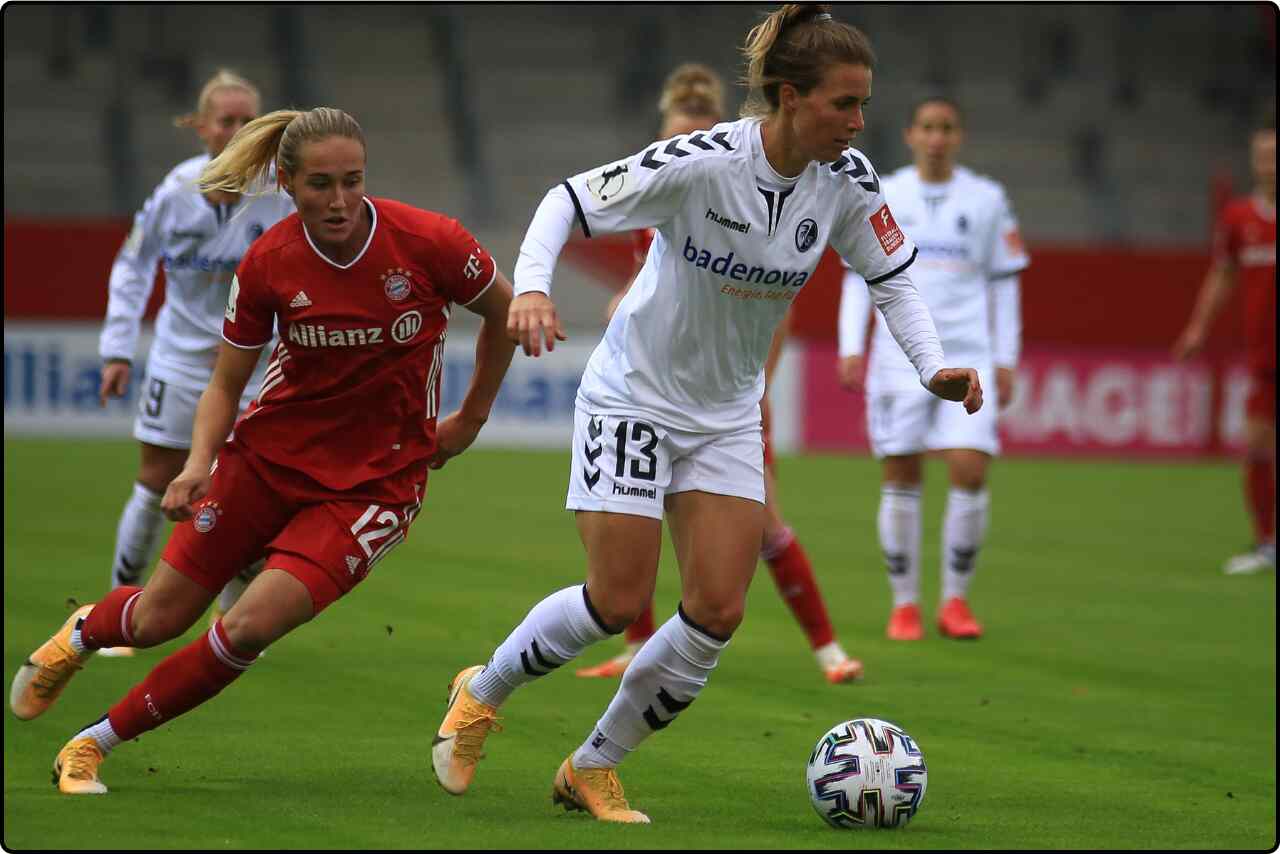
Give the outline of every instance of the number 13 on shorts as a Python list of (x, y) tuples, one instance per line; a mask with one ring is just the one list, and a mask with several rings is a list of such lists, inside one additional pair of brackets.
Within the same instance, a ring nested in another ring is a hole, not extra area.
[(568, 493), (567, 509), (626, 513), (661, 518), (665, 493), (671, 479), (670, 455), (665, 441), (666, 431), (645, 420), (629, 416), (593, 415), (579, 409), (575, 413), (575, 428), (573, 442), (573, 463)]

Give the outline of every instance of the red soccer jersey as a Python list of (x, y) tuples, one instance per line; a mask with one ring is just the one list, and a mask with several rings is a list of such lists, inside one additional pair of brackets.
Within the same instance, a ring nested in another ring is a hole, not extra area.
[(259, 347), (270, 339), (278, 320), (280, 338), (257, 399), (235, 427), (233, 439), (273, 463), (300, 471), (327, 488), (345, 492), (363, 483), (389, 501), (413, 499), (411, 479), (388, 477), (422, 462), (434, 452), (445, 335), (451, 303), (469, 304), (496, 279), (496, 267), (490, 254), (455, 220), (390, 200), (368, 198), (373, 230), (362, 252), (351, 263), (340, 267), (316, 249), (296, 212), (270, 229), (245, 254), (233, 282), (223, 328), (224, 339), (239, 347)]
[(1255, 197), (1244, 197), (1233, 200), (1224, 209), (1216, 226), (1213, 249), (1215, 263), (1227, 263), (1233, 267), (1244, 292), (1246, 315), (1246, 343), (1250, 367), (1255, 370), (1276, 370), (1276, 221), (1274, 207)]

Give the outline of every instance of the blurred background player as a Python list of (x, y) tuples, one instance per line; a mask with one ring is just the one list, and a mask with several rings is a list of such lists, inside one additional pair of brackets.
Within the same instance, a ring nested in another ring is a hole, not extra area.
[[(862, 663), (849, 657), (838, 642), (806, 552), (782, 516), (778, 498), (770, 436), (769, 388), (787, 333), (789, 312), (775, 333), (765, 368), (765, 394), (760, 403), (764, 444), (766, 511), (764, 539), (760, 554), (768, 566), (777, 589), (805, 633), (819, 666), (828, 681), (835, 684), (856, 680), (863, 672)], [(691, 63), (678, 66), (666, 80), (659, 104), (662, 121), (658, 140), (708, 130), (723, 119), (723, 85), (719, 75), (705, 65)], [(619, 677), (647, 639), (655, 632), (652, 602), (625, 631), (626, 648), (622, 653), (596, 666), (577, 670), (578, 677)], [(653, 238), (652, 230), (636, 231), (636, 274), (643, 265)], [(612, 298), (607, 313), (610, 320), (627, 289)]]
[(1232, 557), (1222, 567), (1227, 574), (1247, 574), (1275, 568), (1275, 482), (1276, 329), (1276, 131), (1273, 111), (1250, 137), (1250, 161), (1254, 184), (1252, 194), (1232, 200), (1223, 210), (1217, 222), (1212, 245), (1212, 262), (1185, 330), (1174, 345), (1174, 355), (1184, 360), (1200, 352), (1215, 320), (1238, 284), (1243, 284), (1246, 322), (1245, 337), (1250, 386), (1246, 406), (1246, 456), (1244, 466), (1245, 499), (1253, 525), (1256, 547), (1250, 552)]
[[(1010, 402), (1020, 349), (1019, 274), (1029, 264), (1011, 207), (1000, 183), (957, 165), (956, 156), (965, 136), (960, 108), (949, 98), (929, 97), (916, 104), (904, 135), (915, 162), (883, 178), (883, 191), (904, 230), (916, 241), (920, 252), (911, 274), (935, 321), (947, 359), (976, 366), (984, 380), (994, 374), (996, 402), (1001, 408)], [(942, 404), (917, 383), (915, 371), (881, 319), (877, 318), (865, 379), (869, 439), (873, 454), (882, 461), (884, 472), (877, 526), (893, 594), (893, 607), (886, 633), (893, 640), (918, 640), (924, 635), (918, 599), (924, 453), (940, 450), (948, 466), (950, 483), (942, 535), (942, 594), (937, 626), (945, 637), (979, 638), (983, 630), (967, 604), (967, 593), (988, 526), (987, 468), (999, 449), (996, 406), (992, 404), (970, 417)], [(842, 292), (838, 373), (842, 386), (855, 391), (863, 384), (863, 348), (870, 300), (860, 274), (847, 270)]]
[[(157, 261), (163, 264), (166, 279), (165, 300), (159, 311), (133, 431), (141, 449), (138, 476), (119, 520), (110, 580), (111, 588), (138, 584), (151, 561), (163, 519), (159, 502), (168, 484), (181, 470), (188, 456), (197, 401), (210, 379), (220, 340), (221, 323), (233, 274), (250, 243), (294, 209), (287, 195), (273, 193), (246, 200), (231, 192), (200, 192), (195, 183), (205, 164), (221, 153), (236, 132), (260, 113), (260, 95), (249, 81), (225, 69), (219, 71), (202, 87), (195, 112), (175, 119), (176, 126), (194, 128), (206, 151), (181, 163), (169, 172), (135, 217), (131, 233), (117, 255), (110, 275), (108, 308), (98, 347), (103, 363), (100, 402), (127, 393), (141, 322), (153, 288)], [(214, 609), (226, 612), (246, 583), (239, 577), (229, 582)], [(260, 387), (267, 359), (260, 360), (239, 405), (244, 411)], [(132, 655), (131, 647), (102, 649), (104, 655)]]
[[(277, 163), (279, 185), (295, 202), (298, 214), (281, 221), (248, 250), (232, 281), (215, 371), (199, 402), (190, 454), (181, 472), (168, 486), (161, 507), (178, 524), (146, 587), (118, 586), (98, 603), (80, 608), (18, 669), (9, 699), (15, 715), (25, 721), (44, 713), (97, 648), (125, 644), (148, 648), (180, 636), (198, 619), (224, 584), (246, 564), (265, 556), (265, 567), (225, 616), (193, 642), (164, 659), (100, 719), (76, 734), (59, 752), (53, 767), (60, 791), (70, 794), (105, 794), (97, 769), (110, 750), (210, 700), (250, 667), (262, 650), (353, 590), (400, 541), (421, 509), (428, 473), (471, 445), (488, 416), (514, 349), (504, 330), (512, 290), (486, 250), (454, 219), (364, 193), (367, 155), (363, 130), (345, 111), (322, 107), (305, 112), (277, 111), (250, 122), (199, 175), (202, 188), (242, 194)], [(473, 375), (459, 410), (437, 424), (445, 333), (454, 302), (481, 316)], [(278, 327), (282, 331), (261, 392), (245, 417), (236, 422), (239, 402), (260, 355)]]
[(947, 368), (929, 312), (906, 274), (916, 249), (897, 226), (866, 160), (849, 145), (864, 127), (863, 107), (871, 93), (874, 53), (860, 30), (835, 20), (823, 4), (786, 4), (751, 30), (744, 46), (752, 92), (742, 119), (647, 147), (630, 157), (572, 176), (544, 195), (521, 246), (508, 330), (533, 357), (566, 337), (549, 293), (558, 256), (575, 227), (586, 236), (656, 228), (648, 258), (589, 360), (577, 392), (567, 501), (586, 553), (586, 583), (563, 588), (538, 602), (483, 664), (462, 669), (450, 684), (447, 711), (433, 742), (433, 764), (439, 783), (452, 794), (466, 793), (499, 708), (515, 690), (566, 665), (592, 644), (623, 631), (652, 601), (666, 518), (681, 574), (681, 602), (629, 664), (609, 706), (581, 744), (562, 761), (553, 779), (553, 800), (605, 822), (648, 823), (649, 817), (629, 805), (615, 768), (652, 734), (668, 727), (701, 693), (741, 620), (765, 533), (764, 460), (759, 403), (764, 393), (764, 366), (776, 328), (829, 244), (866, 276), (878, 306), (910, 354), (921, 384), (972, 412), (983, 406), (978, 374), (971, 368)]

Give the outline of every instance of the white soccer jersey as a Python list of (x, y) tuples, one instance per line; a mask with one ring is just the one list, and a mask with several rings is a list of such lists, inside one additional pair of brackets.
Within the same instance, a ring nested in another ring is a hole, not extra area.
[[(919, 254), (912, 268), (912, 278), (928, 306), (949, 359), (957, 363), (989, 370), (993, 365), (1014, 366), (1017, 361), (1020, 332), (1018, 320), (1017, 275), (1030, 263), (1019, 236), (1017, 221), (1000, 183), (958, 166), (949, 181), (937, 185), (923, 182), (914, 166), (907, 166), (883, 178), (883, 190), (902, 228), (915, 239)], [(871, 393), (915, 387), (915, 370), (878, 317), (868, 362), (867, 388)], [(869, 303), (856, 276), (847, 275), (841, 301), (841, 355), (860, 354)], [(988, 384), (992, 378), (985, 375), (980, 379)]]
[[(775, 328), (815, 268), (829, 243), (878, 290), (876, 302), (891, 314), (926, 383), (942, 365), (942, 353), (926, 310), (903, 273), (915, 258), (915, 246), (899, 230), (880, 191), (880, 181), (865, 156), (851, 148), (832, 164), (811, 163), (797, 178), (779, 177), (764, 156), (759, 119), (746, 119), (652, 144), (632, 157), (572, 177), (563, 185), (572, 197), (578, 224), (586, 236), (652, 227), (656, 232), (645, 262), (588, 363), (578, 393), (579, 406), (593, 412), (646, 416), (670, 427), (692, 432), (721, 433), (759, 422), (764, 365)], [(539, 208), (516, 269), (516, 291), (548, 290), (550, 273), (536, 256), (547, 251), (537, 231), (543, 208)]]
[[(202, 391), (209, 382), (221, 337), (222, 321), (232, 277), (251, 242), (295, 209), (288, 195), (274, 191), (258, 197), (247, 196), (234, 205), (211, 205), (194, 185), (210, 156), (203, 154), (180, 163), (164, 179), (134, 218), (133, 229), (116, 257), (109, 279), (109, 304), (99, 343), (100, 357), (134, 360), (142, 315), (152, 291), (157, 261), (163, 264), (166, 278), (165, 301), (157, 316), (155, 340), (148, 361), (148, 376)], [(264, 348), (264, 362), (271, 348)]]

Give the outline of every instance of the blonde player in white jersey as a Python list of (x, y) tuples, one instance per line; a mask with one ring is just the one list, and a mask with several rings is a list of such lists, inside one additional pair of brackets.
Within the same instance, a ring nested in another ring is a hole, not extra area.
[[(217, 72), (203, 87), (194, 113), (175, 119), (175, 125), (194, 128), (206, 152), (184, 161), (169, 172), (134, 218), (133, 229), (117, 255), (109, 279), (109, 302), (98, 349), (103, 360), (100, 402), (123, 395), (128, 388), (143, 315), (153, 287), (157, 262), (163, 265), (166, 278), (165, 300), (158, 314), (133, 429), (141, 450), (138, 476), (119, 522), (111, 575), (112, 588), (140, 583), (141, 572), (150, 564), (163, 519), (159, 503), (170, 481), (181, 471), (189, 452), (196, 405), (213, 372), (230, 282), (242, 255), (255, 239), (294, 209), (286, 195), (271, 193), (247, 201), (228, 193), (200, 193), (195, 183), (204, 165), (221, 152), (237, 131), (260, 113), (260, 94), (249, 81), (225, 69)], [(231, 581), (215, 607), (226, 612), (244, 586), (240, 579)], [(267, 360), (268, 347), (240, 407), (242, 411), (256, 394)], [(132, 655), (130, 647), (101, 650), (106, 655)]]
[(578, 391), (568, 500), (587, 554), (587, 584), (565, 588), (538, 603), (484, 664), (462, 670), (450, 685), (448, 711), (433, 743), (433, 762), (440, 785), (453, 794), (466, 792), (498, 708), (516, 688), (564, 665), (592, 644), (622, 631), (651, 600), (657, 571), (664, 513), (671, 531), (682, 579), (682, 603), (632, 660), (609, 707), (581, 746), (561, 763), (552, 783), (554, 800), (605, 821), (648, 822), (648, 816), (629, 807), (614, 768), (650, 734), (666, 727), (696, 699), (741, 619), (763, 536), (765, 503), (760, 407), (765, 363), (775, 328), (829, 243), (868, 279), (875, 300), (916, 365), (922, 385), (977, 412), (982, 402), (976, 370), (946, 368), (933, 324), (907, 273), (916, 249), (897, 227), (866, 158), (848, 146), (863, 126), (862, 110), (871, 93), (873, 54), (863, 33), (832, 18), (825, 4), (783, 5), (749, 33), (745, 48), (753, 94), (746, 118), (647, 146), (637, 155), (576, 175), (548, 193), (533, 216), (517, 264), (508, 332), (535, 357), (565, 338), (549, 290), (557, 255), (575, 227), (588, 236), (650, 227), (657, 230), (646, 261), (589, 361)]
[[(956, 164), (956, 154), (963, 140), (962, 114), (954, 101), (932, 96), (916, 104), (904, 136), (915, 162), (884, 178), (882, 188), (900, 223), (916, 242), (919, 252), (912, 276), (935, 321), (944, 349), (951, 359), (976, 366), (984, 380), (994, 374), (997, 406), (988, 406), (972, 417), (961, 417), (918, 388), (910, 362), (881, 321), (876, 324), (866, 368), (865, 386), (869, 437), (873, 454), (883, 462), (883, 481), (877, 526), (894, 599), (886, 634), (893, 640), (919, 640), (924, 636), (919, 601), (922, 460), (925, 452), (940, 451), (948, 464), (951, 485), (943, 522), (941, 603), (937, 617), (940, 633), (950, 638), (979, 638), (983, 630), (967, 603), (967, 592), (988, 524), (987, 468), (998, 451), (997, 412), (1010, 401), (1020, 348), (1019, 274), (1029, 264), (1011, 207), (1000, 184)], [(862, 387), (864, 342), (870, 305), (861, 273), (849, 269), (843, 285), (839, 325), (839, 381), (852, 391)]]

